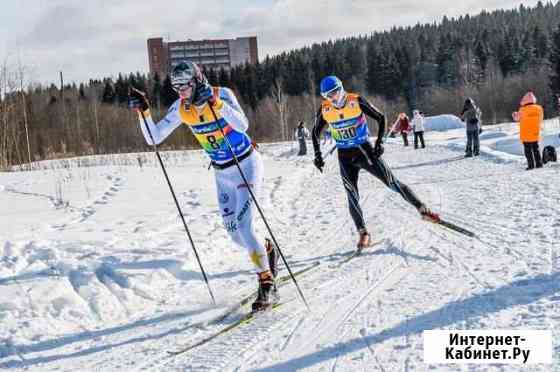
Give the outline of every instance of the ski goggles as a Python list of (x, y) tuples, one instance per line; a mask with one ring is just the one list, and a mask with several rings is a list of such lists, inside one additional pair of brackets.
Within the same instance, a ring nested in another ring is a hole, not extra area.
[(194, 88), (195, 84), (196, 83), (192, 80), (188, 81), (181, 81), (173, 82), (172, 84), (172, 88), (177, 92), (191, 88)]
[(337, 87), (327, 92), (321, 93), (322, 97), (326, 99), (332, 100), (337, 94), (341, 93), (342, 89), (342, 87)]

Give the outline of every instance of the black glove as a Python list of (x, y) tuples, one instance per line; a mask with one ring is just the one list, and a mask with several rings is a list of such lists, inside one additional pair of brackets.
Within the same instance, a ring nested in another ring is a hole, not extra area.
[(377, 141), (375, 144), (373, 151), (373, 156), (377, 158), (381, 157), (383, 155), (384, 151), (383, 145), (381, 141)]
[(323, 168), (325, 164), (323, 160), (322, 155), (320, 152), (316, 152), (315, 155), (314, 164), (317, 169), (321, 172), (322, 172), (322, 168)]
[(193, 105), (200, 106), (207, 102), (213, 105), (215, 101), (212, 87), (206, 82), (198, 83), (195, 89), (193, 97)]
[(134, 88), (130, 88), (132, 89), (129, 92), (129, 99), (128, 103), (130, 108), (145, 111), (149, 109), (149, 103), (144, 92)]

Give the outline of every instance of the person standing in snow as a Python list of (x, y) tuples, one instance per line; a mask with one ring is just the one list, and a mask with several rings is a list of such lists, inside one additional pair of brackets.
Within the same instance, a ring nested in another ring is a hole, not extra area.
[(413, 110), (412, 127), (414, 135), (414, 148), (418, 150), (419, 142), (420, 142), (422, 148), (425, 148), (424, 135), (425, 125), (424, 127), (425, 120), (423, 114), (418, 110)]
[(481, 127), (481, 111), (476, 105), (472, 98), (466, 98), (463, 109), (461, 113), (461, 118), (464, 120), (466, 128), (467, 138), (466, 152), (465, 157), (479, 156), (480, 148), (480, 144), (479, 135)]
[(412, 129), (410, 123), (408, 116), (404, 113), (400, 113), (397, 118), (390, 131), (389, 134), (398, 132), (402, 135), (404, 145), (406, 148), (409, 144), (408, 139), (408, 133), (410, 133), (411, 129)]
[[(263, 179), (263, 161), (246, 132), (248, 128), (248, 121), (233, 92), (226, 87), (212, 87), (197, 65), (191, 62), (183, 62), (172, 68), (171, 79), (173, 88), (180, 96), (171, 106), (162, 120), (155, 124), (150, 113), (148, 100), (143, 92), (132, 90), (130, 97), (130, 106), (139, 112), (140, 127), (148, 144), (153, 144), (141, 114), (142, 112), (156, 145), (166, 139), (173, 131), (184, 123), (191, 131), (210, 158), (215, 171), (215, 179), (219, 206), (225, 227), (233, 241), (247, 250), (258, 275), (258, 296), (252, 305), (253, 311), (259, 311), (270, 307), (277, 296), (274, 278), (277, 272), (277, 251), (268, 238), (263, 245), (255, 232), (253, 223), (255, 206), (247, 187), (251, 187), (255, 195), (260, 195)], [(221, 127), (231, 146), (248, 181), (248, 186), (243, 180), (236, 166), (234, 157), (220, 129)], [(215, 118), (210, 107), (211, 105), (218, 119)]]
[[(322, 155), (319, 141), (322, 130), (328, 126), (337, 147), (340, 172), (347, 195), (350, 213), (359, 234), (358, 249), (362, 249), (370, 245), (371, 241), (359, 203), (358, 176), (361, 169), (365, 170), (376, 177), (388, 187), (401, 195), (404, 199), (415, 207), (424, 219), (436, 223), (440, 221), (439, 216), (426, 207), (412, 191), (409, 187), (399, 181), (393, 174), (381, 157), (384, 151), (383, 146), (383, 138), (386, 122), (384, 114), (368, 102), (360, 95), (344, 91), (342, 83), (336, 76), (327, 76), (320, 82), (320, 92), (323, 99), (321, 106), (317, 112), (315, 124), (312, 133), (312, 139), (315, 155), (314, 164), (321, 172), (325, 164)], [(378, 125), (378, 135), (374, 146), (370, 143), (368, 126), (366, 115), (377, 121)]]
[(520, 128), (520, 139), (523, 144), (525, 156), (527, 160), (527, 170), (535, 169), (535, 165), (538, 169), (543, 166), (539, 150), (540, 131), (544, 115), (542, 107), (537, 104), (537, 99), (533, 92), (529, 91), (522, 98), (520, 102), (520, 109), (512, 114), (513, 120), (519, 122)]
[(294, 133), (294, 138), (298, 141), (299, 149), (298, 156), (302, 156), (307, 154), (307, 147), (306, 143), (307, 137), (308, 139), (310, 135), (308, 130), (305, 126), (305, 123), (302, 121), (300, 121)]

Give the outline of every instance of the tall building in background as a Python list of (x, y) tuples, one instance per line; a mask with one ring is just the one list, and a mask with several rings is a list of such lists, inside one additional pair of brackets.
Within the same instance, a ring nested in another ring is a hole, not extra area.
[(257, 39), (255, 35), (251, 37), (243, 37), (232, 39), (200, 40), (175, 41), (165, 42), (161, 37), (148, 39), (147, 43), (150, 73), (154, 74), (157, 73), (161, 76), (165, 76), (169, 71), (172, 68), (182, 61), (189, 60), (207, 68), (217, 69), (222, 68), (228, 70), (233, 67), (246, 63), (257, 63), (258, 59)]

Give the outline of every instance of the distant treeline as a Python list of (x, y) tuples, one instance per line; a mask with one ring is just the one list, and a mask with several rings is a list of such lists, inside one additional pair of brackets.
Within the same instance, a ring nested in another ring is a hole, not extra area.
[[(428, 115), (459, 112), (466, 96), (473, 97), (483, 112), (483, 123), (488, 124), (511, 120), (511, 112), (516, 109), (520, 98), (527, 90), (533, 90), (544, 107), (547, 117), (556, 116), (557, 95), (560, 91), (560, 4), (539, 2), (534, 8), (522, 6), (513, 10), (501, 10), (456, 18), (445, 18), (437, 23), (394, 28), (388, 31), (325, 42), (264, 59), (260, 63), (235, 67), (231, 70), (205, 71), (212, 84), (231, 87), (238, 95), (251, 124), (250, 132), (259, 141), (288, 140), (300, 119), (310, 124), (319, 105), (318, 86), (322, 76), (334, 74), (341, 78), (347, 90), (361, 92), (386, 113), (388, 120), (392, 122), (398, 112), (408, 112), (417, 107)], [(132, 73), (76, 85), (65, 85), (63, 91), (53, 85), (47, 87), (29, 83), (25, 66), (12, 66), (5, 64), (0, 74), (0, 168), (42, 159), (80, 155), (141, 151), (147, 148), (138, 129), (137, 117), (126, 108), (129, 87), (134, 86), (147, 92), (156, 118), (161, 117), (177, 96), (172, 90), (169, 78)], [(161, 146), (166, 149), (190, 148), (196, 145), (189, 130), (178, 130)]]

